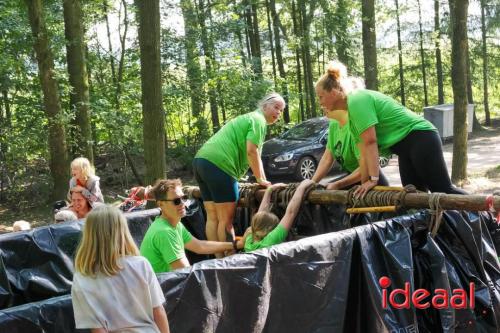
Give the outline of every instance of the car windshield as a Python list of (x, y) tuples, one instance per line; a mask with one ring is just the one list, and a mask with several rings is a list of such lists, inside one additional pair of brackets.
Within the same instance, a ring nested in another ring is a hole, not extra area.
[(304, 122), (292, 128), (286, 132), (282, 135), (282, 139), (295, 140), (312, 140), (316, 138), (328, 125), (321, 121), (311, 121), (309, 122)]

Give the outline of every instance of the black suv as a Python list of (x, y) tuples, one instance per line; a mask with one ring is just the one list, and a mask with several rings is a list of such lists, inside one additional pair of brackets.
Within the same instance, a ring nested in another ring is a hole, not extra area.
[(295, 126), (276, 138), (269, 140), (264, 143), (261, 156), (265, 172), (267, 176), (288, 175), (292, 175), (298, 180), (309, 179), (314, 175), (318, 163), (322, 156), (326, 146), (327, 140), (329, 120), (325, 117), (318, 117), (303, 122)]

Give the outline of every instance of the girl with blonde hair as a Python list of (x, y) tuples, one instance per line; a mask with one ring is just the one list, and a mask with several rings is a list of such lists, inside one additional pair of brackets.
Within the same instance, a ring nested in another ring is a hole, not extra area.
[(103, 195), (102, 195), (99, 183), (100, 178), (95, 175), (95, 170), (88, 159), (83, 157), (78, 157), (71, 162), (71, 173), (72, 177), (69, 182), (68, 200), (71, 201), (71, 192), (81, 192), (83, 196), (87, 199), (91, 206), (96, 202), (104, 203)]
[(241, 241), (244, 245), (244, 252), (250, 252), (259, 249), (282, 243), (286, 238), (289, 231), (298, 213), (307, 189), (316, 184), (314, 181), (306, 179), (300, 183), (291, 199), (284, 215), (281, 220), (275, 215), (269, 211), (272, 192), (277, 189), (285, 187), (285, 184), (275, 184), (270, 186), (266, 191), (258, 211), (252, 218), (251, 225), (245, 232)]
[(75, 271), (71, 293), (75, 319), (77, 329), (91, 329), (92, 333), (101, 332), (117, 332), (125, 330), (129, 332), (169, 332), (168, 321), (163, 305), (165, 298), (151, 266), (147, 260), (139, 255), (139, 251), (129, 231), (126, 219), (117, 208), (109, 206), (99, 206), (90, 212), (86, 220), (81, 241), (78, 248), (75, 260)]

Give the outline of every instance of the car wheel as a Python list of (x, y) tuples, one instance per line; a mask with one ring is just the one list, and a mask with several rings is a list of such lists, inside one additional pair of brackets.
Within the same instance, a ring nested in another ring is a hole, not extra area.
[(314, 174), (316, 170), (316, 163), (315, 161), (312, 157), (306, 156), (300, 159), (297, 165), (295, 172), (295, 177), (296, 179), (301, 181), (305, 179), (311, 179)]

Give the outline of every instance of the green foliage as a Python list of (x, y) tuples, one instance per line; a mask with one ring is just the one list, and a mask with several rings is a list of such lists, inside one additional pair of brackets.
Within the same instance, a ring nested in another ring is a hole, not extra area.
[[(293, 30), (292, 1), (276, 0), (286, 79), (278, 77), (274, 83), (265, 2), (258, 2), (258, 19), (264, 76), (261, 80), (252, 70), (247, 49), (244, 1), (213, 1), (205, 10), (208, 38), (214, 45), (213, 75), (207, 75), (207, 63), (200, 38), (201, 30), (196, 24), (191, 27), (195, 31), (201, 91), (191, 91), (188, 83), (185, 42), (182, 26), (171, 23), (181, 21), (182, 12), (177, 2), (162, 1), (162, 21), (161, 44), (163, 104), (167, 145), (167, 163), (170, 170), (188, 171), (195, 152), (214, 133), (208, 95), (211, 88), (216, 91), (218, 114), (221, 125), (239, 115), (256, 109), (258, 100), (271, 91), (280, 91), (284, 80), (287, 84), (291, 123), (286, 125), (282, 122), (268, 128), (269, 137), (278, 135), (300, 120), (300, 100), (306, 101), (303, 68), (300, 68), (303, 89), (299, 89), (296, 53), (303, 41)], [(42, 94), (25, 5), (22, 1), (6, 0), (0, 3), (0, 92), (7, 91), (11, 117), (7, 121), (4, 101), (0, 103), (1, 134), (0, 139), (0, 169), (10, 189), (8, 194), (13, 200), (19, 192), (47, 193), (41, 187), (50, 185), (47, 139), (47, 121), (43, 111)], [(105, 26), (103, 1), (82, 1), (87, 40), (87, 65), (90, 77), (90, 108), (93, 133), (98, 155), (111, 152), (121, 155), (124, 149), (139, 155), (143, 153), (143, 136), (139, 50), (133, 2), (128, 0), (129, 26), (121, 82), (116, 79), (121, 52), (118, 38), (112, 37), (113, 52), (109, 52)], [(336, 1), (318, 0), (310, 31), (312, 68), (314, 82), (324, 70), (323, 65), (336, 58), (345, 57), (350, 75), (363, 76), (360, 2), (351, 0)], [(377, 17), (379, 90), (395, 98), (400, 99), (399, 72), (393, 2), (377, 2)], [(424, 106), (423, 87), (418, 45), (415, 41), (418, 28), (414, 2), (400, 1), (405, 88), (408, 108), (419, 113)], [(69, 109), (69, 90), (62, 9), (62, 1), (43, 1), (55, 64), (55, 74), (64, 111), (62, 119), (69, 133), (75, 113)], [(486, 6), (487, 44), (489, 63), (489, 103), (493, 118), (500, 115), (500, 50), (497, 37), (500, 25), (498, 5), (489, 2)], [(469, 16), (469, 43), (474, 101), (479, 118), (483, 119), (482, 49), (480, 16), (475, 12)], [(433, 10), (423, 14), (425, 61), (430, 104), (437, 104), (437, 87), (434, 49)], [(452, 103), (450, 45), (448, 30), (448, 6), (444, 2), (441, 6), (442, 52), (444, 77), (445, 103)], [(122, 11), (118, 27), (118, 2), (109, 1), (110, 30), (124, 32)], [(191, 102), (193, 96), (201, 97), (204, 107), (199, 117), (194, 117)], [(112, 74), (111, 61), (115, 64), (115, 78)], [(198, 12), (199, 1), (192, 1)], [(75, 139), (68, 136), (68, 143)], [(478, 0), (470, 3), (478, 6)]]

